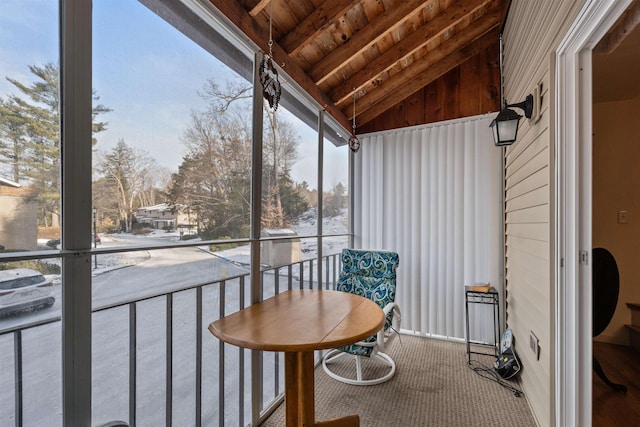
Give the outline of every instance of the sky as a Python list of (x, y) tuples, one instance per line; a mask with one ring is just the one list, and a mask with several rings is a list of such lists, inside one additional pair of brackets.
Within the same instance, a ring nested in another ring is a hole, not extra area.
[[(98, 151), (107, 152), (122, 138), (129, 146), (145, 151), (161, 165), (173, 172), (177, 169), (185, 153), (181, 139), (192, 112), (205, 110), (206, 104), (198, 93), (210, 77), (223, 86), (225, 81), (239, 78), (233, 71), (141, 4), (134, 0), (94, 0), (93, 5), (93, 86), (99, 98), (99, 102), (113, 110), (99, 118), (108, 122), (108, 130), (96, 135)], [(0, 0), (0, 98), (17, 91), (4, 77), (8, 76), (23, 82), (33, 81), (27, 66), (58, 61), (58, 0)], [(295, 182), (307, 181), (311, 188), (316, 188), (317, 176), (316, 158), (317, 133), (293, 117), (280, 106), (280, 117), (293, 122), (298, 131), (300, 143), (298, 161), (291, 170)], [(331, 149), (325, 144), (326, 161), (325, 166), (325, 191), (339, 182), (347, 183), (346, 147)]]

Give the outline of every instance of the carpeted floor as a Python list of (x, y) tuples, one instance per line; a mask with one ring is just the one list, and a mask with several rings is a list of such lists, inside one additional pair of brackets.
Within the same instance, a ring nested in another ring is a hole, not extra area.
[[(387, 353), (396, 361), (397, 369), (395, 376), (386, 383), (373, 386), (351, 386), (332, 380), (319, 365), (315, 371), (316, 420), (323, 421), (352, 414), (359, 414), (361, 427), (392, 426), (396, 427), (433, 426), (459, 427), (466, 426), (500, 426), (511, 427), (536, 425), (525, 397), (516, 397), (513, 392), (488, 379), (483, 378), (467, 366), (466, 346), (462, 344), (413, 336), (403, 335), (392, 343)], [(262, 426), (271, 427), (284, 426), (283, 413), (283, 403)], [(474, 355), (471, 362), (478, 362), (490, 368), (494, 358)], [(516, 382), (509, 382), (513, 386), (519, 387)], [(353, 363), (346, 361), (337, 363)]]

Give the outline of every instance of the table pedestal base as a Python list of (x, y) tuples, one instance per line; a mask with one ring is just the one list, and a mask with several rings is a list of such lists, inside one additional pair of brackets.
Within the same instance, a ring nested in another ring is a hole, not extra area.
[(359, 415), (352, 415), (341, 418), (320, 422), (315, 422), (314, 383), (314, 351), (308, 351), (304, 352), (285, 352), (285, 422), (287, 427), (359, 427)]

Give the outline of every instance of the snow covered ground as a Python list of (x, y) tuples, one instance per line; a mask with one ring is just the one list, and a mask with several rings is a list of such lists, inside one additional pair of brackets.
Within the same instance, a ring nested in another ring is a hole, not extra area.
[[(317, 232), (317, 210), (313, 208), (300, 216), (290, 228), (300, 237), (301, 261), (317, 258), (317, 237), (306, 238), (302, 236), (315, 236)], [(135, 235), (130, 233), (108, 234), (100, 234), (101, 242), (100, 246), (127, 246), (133, 244), (143, 245), (152, 241), (179, 242), (180, 236), (178, 231), (169, 232), (162, 230), (154, 230), (150, 233), (145, 235)], [(150, 257), (149, 251), (135, 251), (110, 254), (101, 254), (94, 259), (96, 266), (93, 270), (93, 276), (112, 270), (138, 264)], [(323, 218), (323, 234), (346, 234), (348, 230), (348, 213), (345, 207), (339, 216)], [(250, 266), (250, 253), (249, 244), (234, 248), (211, 253), (213, 255), (224, 258), (236, 264)], [(323, 239), (323, 256), (338, 253), (348, 245), (348, 236), (341, 237), (327, 237)], [(38, 241), (38, 245), (46, 248), (47, 239)], [(59, 275), (50, 276), (55, 283), (59, 283)], [(201, 250), (210, 252), (208, 246), (200, 246)], [(48, 262), (60, 263), (59, 258)], [(189, 242), (197, 242), (196, 239)]]
[[(304, 238), (301, 236), (314, 236), (318, 233), (316, 217), (317, 218), (316, 208), (312, 208), (304, 214), (289, 228), (302, 238), (300, 240), (301, 246), (301, 259), (304, 260), (312, 259), (317, 257), (317, 238)], [(333, 217), (323, 218), (323, 234), (346, 234), (348, 231), (348, 218), (347, 210), (343, 209), (341, 215)], [(235, 262), (243, 263), (248, 265), (250, 261), (249, 245), (248, 245), (218, 252), (217, 255)], [(342, 237), (328, 237), (323, 239), (323, 256), (339, 253), (342, 249), (347, 247), (348, 239), (347, 235)]]
[[(207, 245), (194, 248), (162, 249), (154, 250), (152, 246), (178, 242), (179, 234), (156, 230), (146, 235), (120, 234), (102, 235), (98, 248), (117, 250), (134, 246), (150, 246), (145, 250), (99, 254), (91, 259), (97, 266), (93, 271), (92, 291), (95, 306), (103, 306), (141, 296), (151, 289), (153, 294), (172, 291), (161, 287), (176, 278), (188, 285), (222, 277), (221, 271), (226, 268), (230, 275), (248, 273), (250, 260), (249, 245), (211, 253)], [(126, 419), (128, 414), (129, 344), (130, 313), (127, 309), (116, 308), (94, 312), (92, 328), (94, 420)], [(37, 351), (24, 351), (23, 372), (33, 373), (22, 378), (25, 402), (38, 402), (25, 408), (24, 415), (28, 425), (48, 425), (60, 418), (61, 362), (59, 323), (35, 328), (22, 336), (24, 348)], [(163, 366), (165, 347), (164, 339), (165, 325), (162, 321), (166, 307), (164, 298), (151, 298), (136, 305), (138, 350), (137, 354), (138, 378), (137, 388), (139, 400), (137, 416), (149, 425), (162, 425), (164, 412), (164, 376), (155, 369)], [(194, 292), (177, 293), (172, 300), (174, 312), (179, 314), (173, 324), (174, 360), (193, 360), (196, 313)], [(0, 366), (9, 368), (0, 373), (0, 426), (12, 423), (14, 376), (12, 365), (14, 340), (10, 334), (0, 341)], [(193, 413), (193, 391), (196, 383), (186, 374), (177, 376), (174, 372), (173, 419), (189, 420)], [(217, 386), (210, 381), (218, 376), (218, 354), (214, 339), (203, 341), (203, 353), (208, 355), (203, 367), (203, 401), (217, 401)], [(61, 288), (55, 287), (56, 302), (53, 307), (2, 319), (1, 329), (20, 328), (22, 323), (48, 320), (52, 316), (60, 316), (62, 308)], [(308, 212), (290, 227), (299, 236), (314, 236), (318, 233), (315, 212)], [(323, 219), (324, 234), (343, 234), (347, 232), (347, 214), (345, 209), (344, 216)], [(204, 295), (206, 317), (202, 319), (204, 329), (216, 314), (215, 304), (220, 303), (214, 287), (208, 287)], [(274, 294), (277, 282), (285, 286), (286, 269), (280, 269), (280, 282), (274, 280), (274, 270), (264, 273), (264, 288), (265, 298)], [(339, 253), (349, 240), (344, 237), (323, 239), (323, 256)], [(317, 255), (317, 238), (300, 237), (302, 260), (314, 259)], [(225, 299), (230, 310), (237, 306), (239, 286), (229, 282)], [(297, 264), (290, 270), (294, 279), (303, 276), (305, 285), (310, 278), (311, 262), (304, 262), (302, 273)], [(226, 372), (237, 372), (241, 369), (235, 352), (228, 352), (224, 363)], [(217, 406), (203, 405), (203, 419), (213, 419)], [(238, 377), (234, 375), (225, 382), (225, 390), (240, 390), (236, 384)], [(231, 415), (230, 423), (239, 423), (232, 418), (238, 414), (234, 399), (229, 401), (227, 409)], [(273, 384), (275, 372), (267, 367), (264, 373), (265, 384)], [(228, 262), (216, 262), (215, 256), (227, 259), (235, 264), (230, 269)], [(164, 280), (148, 280), (152, 275), (161, 276)], [(188, 373), (191, 364), (179, 368)], [(60, 284), (60, 275), (55, 275), (54, 283)], [(316, 276), (319, 268), (314, 264), (313, 271)], [(47, 261), (60, 263), (59, 257)], [(47, 250), (46, 241), (38, 242)], [(51, 422), (52, 413), (59, 418)]]

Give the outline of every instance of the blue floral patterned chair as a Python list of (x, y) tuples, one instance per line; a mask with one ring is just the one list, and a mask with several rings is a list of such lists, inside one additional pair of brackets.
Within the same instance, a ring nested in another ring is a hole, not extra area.
[[(337, 380), (351, 385), (370, 385), (382, 383), (390, 379), (395, 373), (396, 367), (395, 363), (388, 355), (384, 353), (385, 347), (400, 329), (400, 309), (395, 302), (396, 284), (396, 272), (399, 262), (399, 256), (396, 252), (344, 249), (341, 254), (342, 268), (336, 290), (361, 295), (377, 303), (384, 311), (386, 318), (383, 328), (375, 335), (363, 341), (327, 352), (322, 360), (323, 368), (328, 375)], [(347, 355), (355, 359), (356, 368), (355, 379), (342, 376), (331, 370), (328, 365)], [(386, 373), (379, 377), (371, 379), (363, 379), (362, 370), (363, 358), (376, 359), (384, 364)]]

